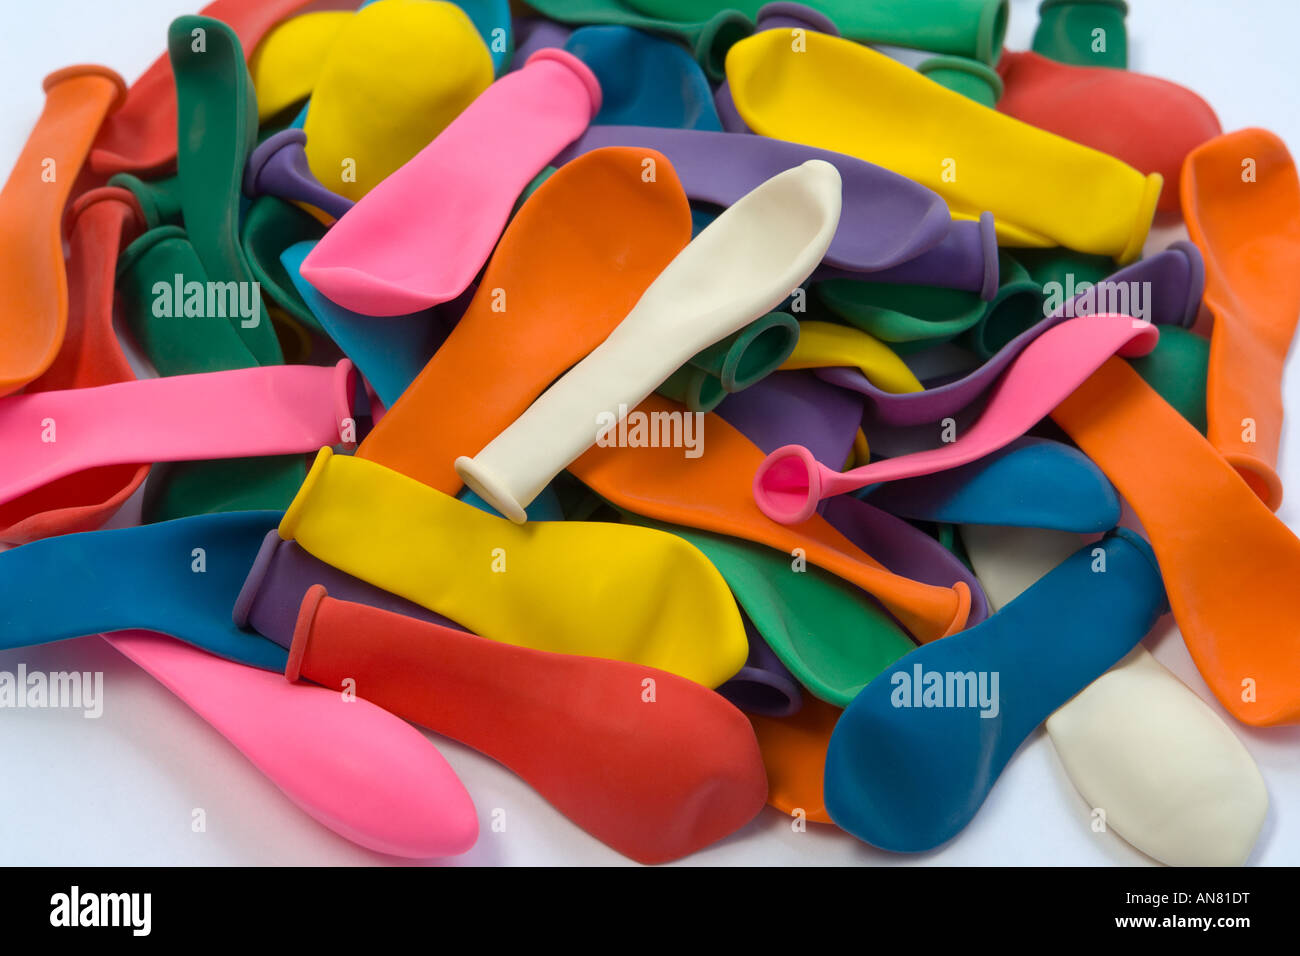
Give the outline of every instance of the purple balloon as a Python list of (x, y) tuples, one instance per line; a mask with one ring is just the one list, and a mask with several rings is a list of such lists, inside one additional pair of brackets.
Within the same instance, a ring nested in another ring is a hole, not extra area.
[[(880, 167), (842, 154), (766, 137), (711, 131), (628, 126), (592, 126), (551, 163), (556, 166), (600, 147), (629, 146), (658, 150), (668, 158), (690, 199), (727, 207), (771, 177), (816, 157), (836, 165), (843, 180), (843, 212), (824, 262), (856, 273), (869, 272), (877, 280), (879, 271), (904, 264), (939, 246), (954, 228), (946, 204), (936, 192)], [(981, 260), (979, 268), (981, 286), (985, 267)], [(984, 259), (982, 244), (976, 251)]]
[[(830, 383), (862, 393), (868, 400), (868, 417), (882, 424), (898, 426), (928, 424), (956, 414), (984, 395), (1010, 363), (1039, 335), (1070, 318), (1090, 314), (1088, 299), (1094, 291), (1079, 294), (1047, 317), (1019, 334), (976, 370), (959, 379), (918, 392), (902, 394), (887, 393), (874, 386), (859, 370), (844, 368), (818, 369), (817, 375)], [(1187, 327), (1195, 320), (1204, 284), (1204, 262), (1194, 244), (1180, 240), (1164, 251), (1120, 270), (1098, 284), (1124, 285), (1134, 294), (1142, 294), (1151, 322)]]
[(840, 278), (899, 284), (924, 285), (978, 292), (982, 300), (991, 302), (1001, 282), (994, 217), (990, 212), (983, 212), (979, 220), (955, 220), (943, 241), (913, 258), (886, 269), (865, 274), (861, 271), (836, 267), (827, 259), (813, 272), (812, 281)]
[(236, 626), (254, 630), (285, 648), (290, 648), (300, 607), (307, 590), (314, 584), (323, 584), (331, 597), (368, 605), (459, 630), (466, 629), (443, 616), (343, 572), (314, 557), (294, 542), (282, 540), (274, 529), (266, 535), (234, 606), (232, 617)]
[(863, 401), (859, 394), (828, 384), (809, 371), (785, 371), (772, 374), (744, 391), (730, 395), (716, 408), (716, 413), (766, 452), (787, 444), (802, 444), (811, 449), (819, 461), (846, 461), (862, 419)]
[(520, 69), (528, 58), (539, 49), (547, 47), (562, 48), (572, 32), (572, 28), (540, 17), (514, 17), (512, 23), (513, 36), (515, 48), (510, 67), (511, 71)]
[(735, 676), (717, 688), (717, 692), (742, 711), (772, 717), (791, 716), (802, 708), (802, 693), (798, 682), (770, 648), (747, 615), (742, 610), (741, 614), (749, 644), (749, 654), (746, 664)]
[(352, 201), (324, 187), (310, 170), (305, 151), (306, 135), (303, 130), (291, 127), (269, 137), (253, 150), (246, 163), (243, 181), (243, 192), (248, 196), (273, 195), (285, 200), (301, 201), (318, 208), (337, 219), (354, 206)]

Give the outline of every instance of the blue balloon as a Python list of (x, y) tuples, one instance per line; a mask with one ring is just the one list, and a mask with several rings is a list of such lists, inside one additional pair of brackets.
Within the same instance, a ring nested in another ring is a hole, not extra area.
[(274, 672), (284, 672), (288, 651), (259, 635), (235, 627), (231, 611), (266, 533), (279, 525), (282, 512), (252, 511), (195, 516), (136, 527), (66, 535), (40, 540), (0, 554), (0, 649), (18, 648), (118, 630), (141, 629), (163, 632), (221, 657)]
[(281, 261), (300, 296), (325, 331), (351, 361), (370, 384), (386, 407), (390, 407), (424, 367), (447, 334), (434, 310), (430, 309), (407, 315), (376, 317), (358, 314), (338, 305), (325, 297), (301, 276), (300, 269), (303, 261), (315, 245), (311, 240), (293, 244), (281, 254)]
[(1017, 526), (1098, 534), (1117, 525), (1122, 511), (1117, 493), (1107, 478), (1086, 455), (1072, 447), (1056, 441), (1026, 436), (975, 462), (943, 472), (874, 485), (862, 497), (875, 506), (902, 517), (939, 523)]
[(899, 659), (860, 692), (841, 715), (829, 742), (824, 775), (825, 805), (835, 824), (869, 844), (895, 852), (920, 852), (939, 846), (968, 825), (1017, 748), (1044, 720), (1136, 646), (1168, 606), (1153, 550), (1140, 536), (1122, 527), (1075, 553), (996, 614), (976, 627), (925, 645)]
[(723, 131), (708, 82), (700, 66), (684, 48), (671, 40), (625, 26), (603, 25), (583, 27), (572, 32), (563, 48), (582, 60), (598, 78), (603, 94), (602, 107), (592, 125), (628, 125)]

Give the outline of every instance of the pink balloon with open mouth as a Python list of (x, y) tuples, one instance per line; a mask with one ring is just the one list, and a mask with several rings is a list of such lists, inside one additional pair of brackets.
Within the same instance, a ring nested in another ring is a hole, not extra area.
[(523, 68), (496, 81), (427, 146), (367, 194), (335, 223), (304, 261), (299, 273), (328, 299), (355, 312), (377, 316), (406, 315), (451, 300), (465, 290), (489, 257), (521, 192), (546, 164), (585, 130), (602, 105), (599, 82), (589, 68), (570, 53), (546, 47), (531, 55)]
[(127, 631), (102, 635), (109, 643), (169, 689), (228, 740), (295, 803), (320, 823), (358, 845), (383, 853), (421, 859), (463, 854), (473, 846), (479, 836), (476, 809), (462, 783), (441, 754), (423, 735), (401, 719), (362, 698), (344, 701), (338, 692), (310, 685), (290, 683), (279, 675), (218, 658), (166, 636), (146, 631)]
[(755, 501), (768, 517), (785, 524), (796, 524), (812, 517), (820, 500), (880, 482), (920, 476), (961, 466), (1002, 448), (1036, 424), (1112, 355), (1137, 356), (1151, 352), (1160, 336), (1156, 326), (1128, 316), (1110, 315), (1072, 319), (1046, 332), (1026, 348), (995, 385), (982, 415), (962, 437), (940, 447), (879, 461), (841, 473), (822, 464), (802, 445), (787, 445), (769, 454), (755, 474), (753, 485)]

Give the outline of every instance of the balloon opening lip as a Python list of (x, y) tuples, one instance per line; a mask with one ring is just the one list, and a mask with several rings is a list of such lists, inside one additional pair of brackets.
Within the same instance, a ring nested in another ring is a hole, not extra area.
[(991, 91), (995, 102), (1001, 98), (1004, 88), (1003, 80), (996, 71), (986, 63), (959, 56), (941, 55), (926, 59), (916, 67), (917, 71), (928, 77), (932, 72), (944, 70), (963, 73), (973, 77), (987, 84)]
[(305, 146), (308, 138), (303, 130), (290, 127), (271, 136), (255, 147), (246, 161), (241, 186), (243, 194), (250, 198), (256, 198), (264, 193), (260, 180), (262, 174), (275, 156), (285, 149), (291, 148), (295, 145)]
[(1118, 266), (1129, 265), (1140, 257), (1152, 224), (1163, 185), (1163, 177), (1158, 173), (1153, 172), (1146, 176), (1133, 223), (1133, 228), (1126, 245), (1116, 258)]
[(696, 368), (690, 378), (687, 390), (687, 404), (691, 411), (697, 413), (707, 413), (712, 411), (727, 397), (728, 393), (725, 383), (707, 371)]
[(953, 617), (939, 637), (949, 637), (965, 628), (971, 611), (973, 599), (969, 585), (963, 581), (956, 581), (952, 586), (952, 591), (956, 598), (956, 604)]
[(727, 78), (725, 66), (728, 52), (737, 43), (754, 34), (756, 26), (740, 11), (728, 9), (720, 11), (704, 23), (696, 40), (694, 48), (695, 57), (710, 80), (717, 83)]
[[(1042, 288), (1026, 274), (1000, 285), (997, 293), (986, 308), (986, 315), (976, 326), (974, 330), (978, 354), (986, 360), (994, 355), (1023, 332), (1042, 320)], [(1020, 311), (1011, 307), (1022, 300), (1032, 300), (1033, 305), (1030, 310), (1033, 320), (1011, 336), (1000, 335), (990, 336), (991, 331), (996, 332), (999, 325), (1007, 323), (1009, 315), (1013, 324)]]
[(979, 216), (980, 243), (983, 254), (983, 278), (979, 294), (981, 301), (992, 301), (996, 295), (1000, 284), (1000, 272), (996, 226), (993, 214), (985, 210)]
[(326, 588), (317, 582), (309, 587), (303, 598), (295, 623), (285, 670), (285, 679), (294, 684), (300, 679), (302, 662), (309, 642), (314, 621), (322, 600), (327, 596)]
[(1195, 324), (1204, 294), (1205, 276), (1205, 266), (1204, 259), (1198, 247), (1189, 240), (1178, 240), (1170, 245), (1167, 251), (1177, 251), (1182, 253), (1187, 260), (1189, 269), (1188, 294), (1180, 324), (1183, 329), (1191, 329)]
[(232, 621), (237, 628), (247, 630), (252, 607), (264, 581), (275, 552), (282, 542), (278, 532), (273, 529), (267, 533), (259, 547), (257, 554), (232, 608)]
[(977, 32), (977, 44), (975, 52), (975, 59), (986, 64), (993, 64), (1000, 56), (1003, 48), (1009, 17), (1009, 0), (989, 0), (981, 10)]
[(334, 385), (333, 394), (335, 419), (341, 444), (350, 446), (356, 442), (343, 440), (344, 426), (351, 422), (355, 431), (355, 421), (353, 405), (356, 394), (357, 371), (350, 359), (344, 358), (337, 363), (334, 370)]
[(774, 718), (787, 717), (797, 713), (802, 701), (802, 695), (797, 685), (774, 672), (746, 665), (721, 687), (734, 684), (724, 696), (742, 711)]
[(117, 72), (106, 66), (98, 64), (76, 64), (53, 71), (42, 80), (42, 90), (48, 94), (54, 86), (65, 81), (88, 76), (99, 76), (111, 82), (115, 88), (114, 96), (108, 107), (106, 116), (118, 111), (125, 102), (128, 94), (128, 87), (124, 80)]
[(526, 510), (507, 489), (505, 484), (469, 456), (459, 456), (454, 463), (454, 469), (464, 484), (506, 518), (516, 524), (525, 524), (528, 520)]
[[(808, 449), (799, 445), (787, 445), (774, 451), (766, 457), (755, 474), (753, 485), (753, 493), (760, 510), (772, 520), (788, 525), (797, 524), (812, 517), (822, 496), (821, 467)], [(793, 483), (794, 488), (780, 487)]]
[(532, 53), (525, 62), (525, 66), (538, 62), (551, 61), (569, 68), (582, 84), (589, 98), (589, 120), (594, 119), (600, 112), (603, 102), (603, 93), (598, 79), (592, 70), (582, 60), (570, 53), (557, 47), (543, 47)]
[(729, 393), (741, 391), (757, 383), (773, 372), (791, 356), (797, 344), (799, 333), (798, 321), (783, 313), (770, 313), (765, 324), (752, 326), (737, 342), (740, 347), (732, 350), (727, 356), (720, 375), (722, 389)]
[(1275, 469), (1266, 462), (1252, 455), (1239, 452), (1224, 452), (1224, 458), (1250, 487), (1252, 491), (1270, 511), (1276, 512), (1283, 500), (1283, 485)]
[(116, 276), (119, 282), (122, 276), (133, 267), (154, 247), (164, 241), (171, 239), (187, 240), (188, 236), (182, 227), (171, 225), (165, 225), (146, 230), (123, 250), (119, 256), (116, 266)]
[(1040, 15), (1045, 11), (1056, 7), (1080, 5), (1085, 6), (1106, 6), (1117, 10), (1126, 15), (1128, 11), (1127, 3), (1123, 0), (1042, 0), (1038, 9)]
[(297, 493), (282, 517), (277, 529), (279, 536), (286, 541), (294, 541), (294, 532), (315, 486), (335, 453), (329, 446), (324, 446), (318, 451), (315, 459)]
[(770, 23), (774, 19), (797, 21), (806, 29), (840, 38), (841, 33), (832, 19), (820, 11), (806, 5), (785, 0), (776, 0), (760, 6), (755, 17), (755, 32), (783, 28), (784, 24)]

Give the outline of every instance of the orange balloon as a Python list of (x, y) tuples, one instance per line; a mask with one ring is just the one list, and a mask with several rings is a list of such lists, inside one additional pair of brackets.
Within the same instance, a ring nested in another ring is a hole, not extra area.
[[(690, 240), (690, 210), (684, 191), (667, 158), (652, 150), (618, 147), (595, 150), (574, 160), (549, 177), (523, 205), (501, 238), (470, 305), (446, 341), (359, 447), (356, 453), (452, 495), (463, 485), (452, 464), (458, 456), (476, 454), (520, 415), (558, 377), (600, 344), (626, 315), (652, 281)], [(644, 160), (655, 160), (656, 179), (643, 182)]]
[[(103, 187), (85, 192), (73, 202), (70, 212), (72, 225), (67, 271), (69, 303), (67, 325), (61, 349), (49, 370), (26, 388), (28, 392), (91, 387), (133, 380), (136, 376), (121, 349), (113, 328), (113, 306), (117, 253), (145, 229), (145, 218), (133, 194), (118, 187)], [(53, 535), (87, 531), (97, 528), (121, 507), (149, 473), (149, 464), (126, 464), (89, 469), (58, 479), (0, 506), (0, 542), (17, 545)]]
[(789, 814), (802, 810), (808, 821), (834, 825), (824, 805), (823, 782), (825, 761), (831, 734), (842, 710), (806, 694), (799, 713), (781, 719), (748, 714), (757, 738), (768, 780), (768, 805)]
[(1294, 162), (1282, 140), (1266, 130), (1251, 128), (1217, 137), (1192, 151), (1184, 163), (1181, 180), (1182, 205), (1189, 235), (1203, 255), (1206, 271), (1204, 301), (1214, 318), (1207, 383), (1208, 438), (1272, 511), (1281, 504), (1283, 489), (1275, 469), (1283, 416), (1281, 384), (1284, 364), (1300, 313), (1300, 183)]
[(61, 217), (74, 184), (104, 118), (124, 101), (126, 85), (116, 73), (103, 66), (79, 65), (58, 70), (44, 79), (46, 102), (40, 118), (29, 137), (0, 196), (0, 338), (0, 397), (18, 390), (50, 368), (63, 340), (67, 321), (68, 293), (62, 242)]
[[(949, 588), (933, 586), (891, 573), (817, 514), (797, 525), (783, 525), (771, 520), (759, 510), (752, 493), (752, 477), (766, 456), (748, 438), (716, 414), (706, 414), (698, 431), (704, 440), (699, 457), (688, 458), (681, 447), (591, 447), (568, 469), (598, 494), (622, 508), (657, 520), (750, 540), (790, 554), (801, 548), (809, 563), (849, 581), (875, 597), (921, 642), (931, 641), (964, 628), (972, 600), (966, 583), (958, 581)], [(648, 421), (671, 421), (654, 415), (689, 415), (684, 406), (653, 394), (634, 411), (649, 416)]]
[(1300, 540), (1264, 505), (1221, 455), (1125, 361), (1112, 357), (1053, 411), (1052, 417), (1099, 466), (1133, 508), (1146, 531), (1157, 558), (1173, 612), (1197, 668), (1225, 708), (1244, 723), (1261, 726), (1300, 722), (1300, 639), (1295, 608), (1295, 587), (1300, 578)]

